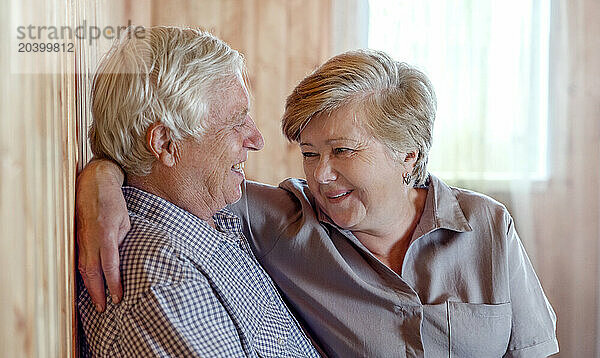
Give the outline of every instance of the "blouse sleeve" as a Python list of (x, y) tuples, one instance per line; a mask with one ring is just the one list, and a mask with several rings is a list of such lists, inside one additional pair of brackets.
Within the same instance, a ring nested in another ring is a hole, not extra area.
[(558, 352), (558, 342), (556, 338), (556, 315), (546, 297), (536, 274), (519, 237), (515, 230), (513, 220), (509, 216), (509, 222), (507, 236), (507, 254), (509, 274), (510, 295), (512, 311), (512, 329), (508, 349), (504, 357), (546, 357)]

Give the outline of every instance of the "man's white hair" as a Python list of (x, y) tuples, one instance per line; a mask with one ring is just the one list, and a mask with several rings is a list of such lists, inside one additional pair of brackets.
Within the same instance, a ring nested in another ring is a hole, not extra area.
[(146, 133), (151, 124), (160, 122), (170, 130), (170, 140), (177, 141), (190, 136), (200, 138), (206, 128), (211, 114), (222, 90), (246, 76), (243, 56), (223, 41), (211, 34), (197, 29), (157, 26), (134, 32), (132, 28), (116, 42), (101, 62), (94, 78), (92, 93), (92, 107), (93, 121), (89, 133), (91, 147), (95, 157), (112, 159), (121, 166), (126, 173), (141, 176), (148, 175), (151, 171), (155, 158), (146, 145)]

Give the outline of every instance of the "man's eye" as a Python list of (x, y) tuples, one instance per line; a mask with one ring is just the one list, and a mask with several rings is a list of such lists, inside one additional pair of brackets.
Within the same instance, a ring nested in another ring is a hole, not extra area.
[(349, 154), (353, 152), (354, 152), (354, 150), (350, 148), (341, 147), (339, 148), (334, 148), (333, 150), (334, 154), (338, 155), (339, 154)]
[(312, 152), (302, 152), (303, 157), (306, 158), (316, 157), (319, 154)]

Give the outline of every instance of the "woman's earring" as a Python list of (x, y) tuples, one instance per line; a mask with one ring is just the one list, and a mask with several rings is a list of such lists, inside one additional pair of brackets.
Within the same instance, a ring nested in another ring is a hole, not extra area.
[(402, 175), (403, 181), (406, 185), (410, 185), (412, 178), (412, 177), (411, 173), (407, 172)]

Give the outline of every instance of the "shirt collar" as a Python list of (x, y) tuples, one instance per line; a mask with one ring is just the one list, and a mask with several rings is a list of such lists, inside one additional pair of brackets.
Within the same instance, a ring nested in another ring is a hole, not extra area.
[(450, 187), (434, 175), (429, 174), (427, 181), (427, 195), (424, 209), (420, 220), (417, 229), (413, 235), (413, 241), (417, 238), (438, 229), (446, 229), (461, 232), (473, 231), (470, 226), (451, 187)]
[(203, 246), (208, 243), (203, 243), (203, 238), (208, 234), (216, 236), (219, 240), (233, 241), (237, 241), (241, 239), (242, 235), (242, 228), (240, 219), (234, 215), (231, 211), (225, 208), (218, 211), (213, 216), (216, 228), (212, 228), (208, 223), (189, 212), (162, 198), (137, 188), (128, 186), (124, 186), (122, 189), (129, 212), (140, 217), (156, 224), (161, 228), (181, 238), (192, 246)]

